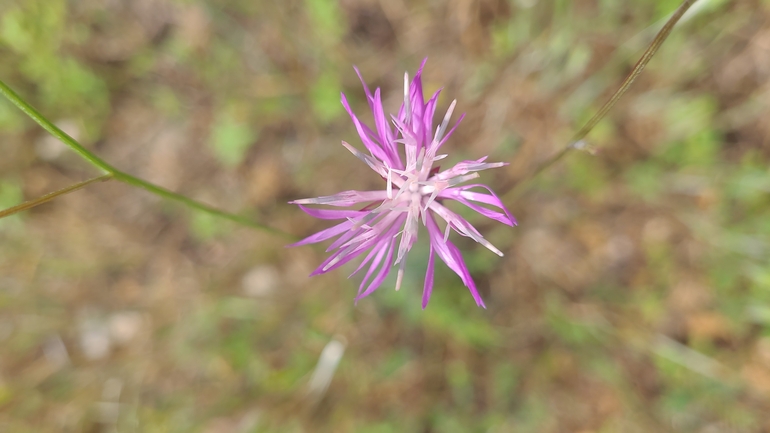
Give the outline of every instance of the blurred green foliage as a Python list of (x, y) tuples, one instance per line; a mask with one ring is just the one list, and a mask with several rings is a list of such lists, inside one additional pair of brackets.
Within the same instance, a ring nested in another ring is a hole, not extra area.
[[(59, 110), (76, 112), (86, 120), (91, 137), (96, 135), (107, 113), (109, 94), (104, 80), (71, 56), (63, 53), (61, 49), (63, 44), (77, 41), (81, 36), (77, 34), (78, 28), (67, 27), (66, 0), (34, 0), (5, 5), (0, 23), (0, 42), (18, 56), (13, 63), (15, 71), (36, 84), (39, 90), (40, 102), (48, 106), (55, 107)], [(12, 65), (8, 63), (4, 70)]]
[[(0, 208), (4, 209), (9, 208), (23, 202), (23, 194), (17, 183), (10, 181), (0, 182)], [(6, 218), (0, 219), (0, 231), (4, 231), (8, 232), (13, 231), (23, 230), (23, 226), (21, 222), (21, 215), (16, 214)]]
[(222, 115), (220, 115), (213, 125), (211, 141), (215, 154), (220, 162), (228, 167), (233, 167), (242, 163), (249, 146), (256, 140), (257, 134), (247, 125), (238, 121), (224, 110)]

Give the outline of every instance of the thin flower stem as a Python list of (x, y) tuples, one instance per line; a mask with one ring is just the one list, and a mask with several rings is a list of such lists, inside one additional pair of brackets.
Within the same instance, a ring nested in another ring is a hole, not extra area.
[[(25, 101), (0, 79), (0, 93), (52, 135), (60, 140), (93, 166), (107, 172), (107, 176), (124, 183), (147, 191), (165, 199), (175, 201), (197, 210), (213, 216), (226, 219), (238, 224), (264, 231), (290, 239), (295, 240), (296, 236), (266, 225), (257, 222), (245, 217), (220, 210), (213, 207), (167, 189), (119, 170), (94, 154), (52, 123)], [(32, 207), (66, 193), (69, 192), (66, 187), (60, 195), (58, 191), (54, 196), (44, 196), (29, 203), (37, 203), (30, 206), (15, 210), (13, 213)], [(79, 189), (91, 182), (86, 182), (74, 189)], [(15, 207), (8, 210), (16, 209)]]
[(581, 129), (577, 131), (565, 147), (535, 168), (530, 174), (514, 183), (506, 185), (503, 189), (503, 193), (507, 198), (518, 195), (526, 184), (542, 172), (560, 160), (571, 151), (575, 149), (590, 132), (606, 115), (610, 110), (627, 91), (665, 41), (677, 23), (687, 11), (697, 0), (685, 0), (667, 21), (643, 54), (632, 70), (612, 96), (601, 108)]
[(113, 173), (117, 170), (85, 148), (75, 140), (52, 123), (25, 101), (0, 79), (0, 93), (41, 126), (52, 135), (60, 140), (94, 166), (108, 173)]
[(78, 190), (95, 182), (106, 181), (114, 177), (109, 173), (104, 175), (86, 180), (57, 191), (45, 195), (34, 200), (28, 201), (13, 207), (0, 211), (0, 219), (27, 210), (52, 200), (58, 197)]
[[(0, 93), (52, 135), (60, 140), (92, 165), (107, 173), (106, 175), (92, 180), (101, 179), (106, 176), (135, 187), (141, 188), (162, 198), (178, 202), (192, 208), (242, 225), (261, 230), (290, 239), (295, 240), (295, 236), (278, 229), (259, 223), (248, 218), (220, 210), (162, 187), (119, 170), (102, 159), (87, 149), (47, 119), (24, 100), (0, 79)], [(32, 202), (19, 205), (24, 207), (30, 203), (35, 203), (30, 206), (21, 208), (15, 207), (2, 212), (7, 212), (11, 210), (15, 213), (29, 208), (87, 185), (90, 181), (83, 184), (78, 184), (73, 186), (71, 191), (66, 188), (51, 195), (45, 196)]]
[(169, 200), (176, 201), (189, 207), (209, 214), (218, 217), (229, 220), (238, 224), (261, 230), (292, 240), (298, 239), (293, 235), (272, 227), (259, 223), (248, 218), (220, 210), (180, 194), (175, 193), (162, 187), (120, 171), (116, 170), (114, 174), (115, 180), (143, 189), (153, 194)]

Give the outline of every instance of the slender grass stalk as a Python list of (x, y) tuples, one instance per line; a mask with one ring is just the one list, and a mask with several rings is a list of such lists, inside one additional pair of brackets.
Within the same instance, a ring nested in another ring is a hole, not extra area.
[(558, 152), (539, 165), (529, 174), (522, 179), (504, 186), (502, 190), (506, 199), (519, 194), (529, 181), (560, 160), (571, 151), (579, 148), (582, 141), (591, 131), (607, 114), (627, 91), (665, 41), (677, 23), (687, 11), (698, 0), (685, 0), (671, 16), (655, 37), (627, 77), (609, 99), (591, 119), (580, 129), (575, 133), (567, 145)]
[(180, 194), (175, 193), (162, 187), (120, 171), (116, 170), (113, 174), (115, 179), (122, 182), (145, 190), (153, 194), (169, 200), (176, 201), (184, 205), (220, 218), (226, 219), (235, 223), (264, 231), (284, 237), (291, 240), (296, 240), (297, 237), (283, 231), (257, 222), (242, 216), (224, 211), (218, 209)]
[(91, 164), (100, 169), (108, 173), (115, 173), (117, 170), (84, 147), (66, 133), (49, 121), (41, 114), (25, 101), (0, 79), (0, 93), (53, 136), (59, 139)]
[(58, 197), (78, 190), (95, 182), (106, 181), (114, 177), (109, 173), (104, 175), (86, 180), (54, 192), (45, 195), (36, 199), (28, 201), (13, 207), (0, 211), (0, 219), (20, 212), (25, 211), (52, 200)]
[[(295, 240), (295, 236), (283, 231), (238, 215), (223, 211), (157, 185), (119, 170), (87, 149), (47, 119), (17, 94), (0, 79), (0, 93), (52, 135), (60, 140), (92, 165), (107, 173), (110, 178), (147, 191), (162, 198), (178, 202), (186, 206), (211, 215), (229, 220), (235, 223), (264, 231), (290, 239)], [(5, 216), (7, 212), (15, 213), (32, 207), (83, 187), (98, 179), (102, 179), (103, 176), (65, 189), (4, 211), (0, 215)], [(29, 204), (32, 206), (23, 207)]]

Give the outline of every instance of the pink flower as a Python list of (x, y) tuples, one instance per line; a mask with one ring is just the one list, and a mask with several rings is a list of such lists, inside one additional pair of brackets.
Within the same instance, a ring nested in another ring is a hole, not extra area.
[[(433, 164), (448, 155), (438, 153), (464, 116), (447, 132), (449, 121), (457, 101), (452, 102), (440, 125), (433, 134), (433, 118), (440, 89), (425, 103), (422, 90), (421, 75), (426, 58), (410, 85), (407, 72), (404, 78), (404, 101), (397, 115), (390, 115), (395, 131), (385, 116), (379, 88), (372, 94), (357, 69), (375, 121), (375, 131), (362, 123), (352, 111), (343, 93), (341, 102), (349, 114), (368, 153), (363, 153), (344, 141), (342, 145), (382, 177), (386, 182), (384, 191), (345, 191), (334, 195), (292, 201), (306, 213), (316, 218), (345, 221), (299, 241), (292, 246), (314, 243), (337, 237), (326, 251), (334, 251), (310, 276), (326, 273), (368, 252), (351, 276), (369, 266), (359, 288), (356, 301), (370, 294), (378, 288), (389, 274), (392, 264), (399, 264), (396, 285), (398, 291), (403, 278), (407, 255), (417, 239), (420, 224), (426, 227), (430, 242), (430, 249), (421, 307), (427, 307), (434, 281), (434, 260), (436, 255), (461, 278), (479, 306), (485, 307), (459, 250), (448, 238), (452, 230), (481, 244), (499, 256), (504, 254), (486, 240), (471, 224), (445, 206), (444, 202), (454, 200), (487, 217), (511, 226), (516, 225), (516, 221), (491, 189), (481, 184), (462, 185), (479, 176), (479, 171), (507, 165), (503, 163), (486, 163), (487, 156), (474, 161), (461, 161), (450, 169), (441, 171)], [(357, 210), (309, 209), (307, 203), (341, 207), (360, 206)], [(445, 226), (443, 233), (439, 223)]]

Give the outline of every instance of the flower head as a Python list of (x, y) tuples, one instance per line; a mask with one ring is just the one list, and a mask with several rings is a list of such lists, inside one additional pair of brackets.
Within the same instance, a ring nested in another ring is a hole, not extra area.
[[(385, 180), (385, 189), (377, 191), (345, 191), (334, 195), (292, 201), (305, 212), (316, 218), (344, 221), (292, 245), (302, 245), (337, 238), (326, 251), (334, 251), (310, 276), (326, 273), (367, 252), (363, 260), (351, 276), (369, 266), (358, 291), (356, 301), (370, 294), (380, 286), (391, 270), (391, 263), (399, 265), (395, 290), (401, 287), (407, 255), (417, 239), (420, 224), (425, 226), (430, 240), (430, 249), (421, 307), (426, 307), (432, 291), (434, 279), (434, 257), (438, 257), (461, 278), (480, 307), (484, 305), (459, 250), (448, 238), (452, 230), (463, 236), (469, 237), (502, 257), (502, 252), (489, 243), (470, 223), (446, 207), (443, 202), (454, 200), (487, 217), (511, 226), (516, 225), (516, 221), (491, 189), (481, 184), (465, 184), (479, 176), (478, 171), (500, 167), (506, 163), (487, 163), (485, 157), (475, 160), (459, 162), (450, 169), (441, 171), (435, 163), (448, 155), (438, 153), (464, 116), (448, 131), (449, 122), (457, 101), (451, 103), (440, 125), (433, 131), (433, 120), (440, 89), (426, 102), (423, 96), (421, 77), (425, 59), (410, 84), (408, 74), (404, 75), (404, 101), (397, 115), (390, 115), (390, 123), (384, 112), (379, 88), (372, 93), (358, 71), (375, 123), (374, 131), (357, 118), (343, 93), (341, 102), (349, 114), (368, 153), (363, 153), (344, 141), (342, 145)], [(317, 209), (304, 206), (310, 204), (360, 208), (351, 210)]]

